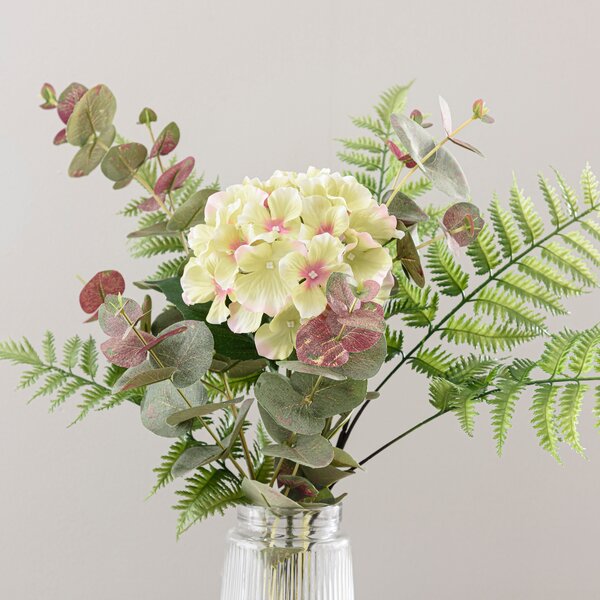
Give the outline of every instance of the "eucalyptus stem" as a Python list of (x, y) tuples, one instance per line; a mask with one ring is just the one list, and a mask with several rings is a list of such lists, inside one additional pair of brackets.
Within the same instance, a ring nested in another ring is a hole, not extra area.
[[(473, 115), (434, 146), (420, 161), (423, 165), (430, 158), (444, 145), (453, 137), (478, 118)], [(389, 207), (394, 198), (410, 177), (420, 168), (416, 164), (400, 181), (396, 186), (386, 204)]]

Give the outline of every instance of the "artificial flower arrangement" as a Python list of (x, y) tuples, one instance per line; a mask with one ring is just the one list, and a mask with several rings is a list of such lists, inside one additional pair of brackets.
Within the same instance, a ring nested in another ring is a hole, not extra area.
[[(100, 270), (84, 285), (78, 301), (101, 340), (100, 351), (109, 364), (100, 376), (96, 338), (69, 337), (59, 359), (53, 333), (47, 332), (40, 353), (26, 340), (0, 343), (0, 358), (27, 366), (20, 387), (39, 386), (33, 397), (52, 396), (52, 411), (76, 394), (81, 396), (79, 420), (92, 411), (127, 405), (140, 411), (142, 424), (154, 434), (173, 439), (158, 468), (154, 492), (174, 480), (183, 482), (178, 495), (178, 534), (210, 515), (240, 504), (288, 508), (313, 508), (337, 504), (344, 495), (333, 487), (412, 431), (443, 415), (454, 414), (467, 434), (472, 435), (479, 404), (488, 404), (499, 454), (503, 449), (516, 405), (532, 389), (532, 423), (542, 447), (558, 459), (561, 442), (583, 454), (577, 424), (586, 391), (598, 381), (600, 329), (548, 331), (547, 316), (568, 314), (562, 300), (597, 286), (595, 270), (600, 264), (600, 203), (597, 180), (586, 165), (581, 177), (582, 199), (557, 172), (557, 189), (542, 175), (538, 184), (549, 211), (542, 217), (514, 181), (507, 206), (496, 196), (486, 212), (473, 203), (463, 171), (446, 144), (482, 154), (456, 136), (471, 123), (493, 123), (483, 100), (476, 100), (466, 121), (454, 128), (448, 104), (440, 98), (444, 137), (435, 141), (420, 110), (404, 115), (409, 86), (395, 86), (382, 95), (373, 115), (352, 120), (363, 135), (343, 141), (339, 158), (355, 171), (342, 173), (310, 167), (305, 172), (277, 171), (268, 179), (248, 178), (222, 189), (217, 181), (206, 186), (193, 158), (173, 159), (181, 134), (173, 121), (155, 135), (156, 112), (146, 107), (138, 120), (149, 135), (149, 146), (119, 138), (113, 124), (117, 102), (106, 85), (88, 88), (73, 82), (57, 97), (51, 84), (42, 86), (43, 109), (55, 109), (63, 125), (53, 142), (77, 147), (68, 171), (71, 177), (87, 176), (98, 167), (117, 190), (138, 183), (143, 193), (123, 207), (123, 215), (138, 219), (138, 227), (129, 236), (134, 257), (169, 256), (154, 273), (125, 292), (125, 278), (116, 270)], [(388, 381), (403, 367), (422, 374), (432, 409), (432, 415), (389, 441), (373, 439), (374, 451), (357, 460), (347, 445), (363, 414)], [(511, 358), (506, 351), (542, 336), (546, 340), (542, 356)], [(421, 196), (433, 189), (435, 204), (427, 203)], [(594, 411), (600, 421), (599, 400)]]

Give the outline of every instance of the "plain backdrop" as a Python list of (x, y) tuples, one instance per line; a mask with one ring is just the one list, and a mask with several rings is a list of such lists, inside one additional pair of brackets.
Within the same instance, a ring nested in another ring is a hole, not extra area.
[[(77, 181), (65, 174), (73, 150), (50, 144), (59, 126), (57, 115), (37, 109), (39, 85), (48, 80), (60, 90), (72, 81), (108, 84), (118, 98), (117, 126), (125, 136), (146, 142), (145, 133), (135, 122), (143, 105), (154, 107), (163, 123), (176, 119), (183, 133), (178, 155), (192, 154), (207, 176), (231, 185), (246, 175), (268, 176), (274, 169), (302, 169), (309, 165), (339, 167), (336, 138), (356, 133), (347, 116), (366, 114), (384, 88), (416, 79), (408, 105), (432, 114), (440, 135), (437, 96), (441, 93), (453, 107), (456, 122), (468, 116), (473, 99), (485, 97), (497, 122), (492, 128), (476, 123), (463, 136), (482, 148), (487, 159), (461, 154), (476, 201), (486, 204), (495, 190), (506, 200), (513, 170), (535, 199), (536, 172), (557, 165), (574, 184), (586, 160), (599, 166), (598, 153), (598, 3), (530, 0), (427, 2), (344, 1), (256, 2), (65, 0), (59, 3), (24, 0), (4, 4), (0, 23), (1, 115), (0, 179), (2, 183), (0, 253), (1, 290), (0, 338), (28, 336), (37, 344), (47, 327), (62, 341), (71, 334), (97, 332), (95, 325), (83, 325), (77, 299), (80, 287), (76, 275), (86, 278), (102, 268), (119, 268), (130, 282), (149, 273), (148, 264), (128, 257), (125, 236), (133, 224), (116, 214), (135, 191), (114, 192), (100, 173)], [(357, 599), (599, 599), (598, 569), (600, 437), (594, 429), (589, 397), (580, 425), (589, 461), (565, 449), (562, 467), (536, 445), (526, 399), (519, 407), (503, 458), (497, 458), (486, 409), (482, 409), (473, 440), (461, 432), (453, 416), (444, 417), (407, 438), (342, 487), (351, 494), (346, 503), (345, 527), (354, 542)], [(184, 598), (217, 599), (225, 533), (234, 515), (203, 522), (176, 543), (173, 487), (145, 502), (156, 464), (169, 442), (145, 431), (133, 406), (91, 416), (77, 427), (65, 429), (75, 414), (73, 403), (48, 416), (44, 399), (27, 406), (28, 393), (15, 391), (18, 369), (0, 364), (0, 598), (20, 600), (106, 600)], [(430, 413), (425, 379), (404, 368), (362, 421), (349, 448), (358, 458)], [(597, 295), (570, 301), (572, 313), (553, 326), (589, 327), (598, 319)]]

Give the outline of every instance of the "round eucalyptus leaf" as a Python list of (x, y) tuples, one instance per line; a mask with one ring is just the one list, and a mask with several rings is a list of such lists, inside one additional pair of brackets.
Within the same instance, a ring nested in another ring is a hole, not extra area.
[(323, 467), (317, 468), (303, 467), (302, 472), (312, 483), (318, 487), (327, 487), (337, 482), (354, 474), (354, 471), (345, 471), (331, 465), (328, 465)]
[(111, 127), (116, 111), (116, 100), (109, 88), (104, 85), (100, 84), (87, 91), (75, 105), (67, 124), (67, 139), (70, 144), (77, 146), (84, 146), (92, 136), (102, 133)]
[(73, 81), (60, 95), (57, 104), (57, 110), (59, 117), (64, 124), (67, 124), (76, 104), (83, 96), (87, 92), (87, 88), (81, 84)]
[(97, 137), (93, 137), (78, 150), (71, 162), (68, 169), (68, 175), (75, 178), (89, 175), (101, 163), (107, 152), (105, 147), (110, 147), (115, 139), (116, 131), (114, 127), (110, 126)]
[(138, 124), (148, 124), (157, 121), (157, 115), (155, 111), (148, 107), (144, 107), (140, 113), (138, 119)]
[(224, 438), (222, 442), (226, 449), (223, 453), (223, 457), (226, 457), (233, 448), (238, 437), (243, 428), (247, 415), (253, 403), (254, 399), (246, 399), (240, 406), (233, 426), (229, 435)]
[(311, 402), (306, 402), (304, 396), (297, 392), (292, 386), (289, 379), (278, 374), (272, 373), (262, 373), (255, 386), (255, 393), (257, 401), (269, 414), (278, 426), (295, 433), (310, 435), (320, 433), (325, 425), (325, 416), (317, 416)]
[(155, 185), (154, 191), (157, 195), (166, 194), (173, 190), (177, 189), (183, 185), (192, 172), (194, 167), (195, 161), (193, 157), (187, 157), (165, 171), (158, 179)]
[(247, 499), (253, 504), (259, 506), (276, 508), (293, 509), (301, 508), (299, 504), (289, 498), (273, 488), (266, 484), (261, 483), (255, 480), (244, 478), (241, 487)]
[(363, 380), (374, 377), (379, 371), (385, 360), (387, 353), (387, 343), (384, 335), (379, 341), (368, 349), (361, 352), (351, 353), (347, 362), (339, 367), (334, 368), (333, 370), (350, 379)]
[(262, 452), (266, 455), (287, 459), (304, 466), (313, 467), (324, 467), (330, 464), (334, 456), (334, 452), (333, 447), (329, 441), (320, 435), (298, 435), (292, 445), (284, 444), (271, 444), (263, 447)]
[(357, 469), (361, 469), (360, 465), (349, 453), (344, 450), (340, 448), (334, 447), (334, 456), (333, 460), (331, 464), (334, 467), (347, 467)]
[(181, 391), (192, 406), (200, 406), (206, 404), (208, 397), (204, 386), (199, 383), (181, 390), (176, 389), (170, 380), (149, 385), (141, 405), (141, 418), (144, 426), (157, 435), (164, 437), (180, 437), (189, 431), (192, 426), (191, 420), (172, 426), (167, 423), (167, 419), (173, 414), (190, 407), (179, 392)]
[(179, 128), (175, 122), (171, 122), (165, 126), (165, 127), (157, 137), (156, 140), (151, 149), (149, 157), (153, 158), (160, 155), (166, 155), (175, 149), (179, 142), (180, 136), (180, 132)]
[(126, 143), (112, 148), (108, 151), (101, 164), (101, 169), (104, 175), (112, 181), (117, 182), (129, 179), (144, 162), (147, 156), (147, 150), (144, 145), (137, 143)]
[(448, 208), (443, 217), (442, 222), (448, 233), (460, 247), (464, 247), (475, 241), (484, 226), (484, 222), (479, 209), (476, 205), (468, 202), (459, 202)]
[(260, 371), (264, 370), (269, 363), (267, 359), (261, 359), (257, 359), (237, 362), (226, 371), (229, 376), (233, 378), (241, 378), (252, 375)]
[[(407, 227), (409, 227), (419, 222), (429, 221), (429, 217), (414, 200), (402, 192), (398, 191), (394, 196), (391, 203), (387, 206), (389, 214), (394, 216), (399, 220)], [(394, 190), (389, 190), (383, 195), (382, 204), (386, 204)]]
[(174, 426), (198, 417), (202, 417), (217, 411), (225, 409), (242, 401), (242, 398), (216, 403), (205, 404), (198, 406), (189, 407), (171, 414), (167, 419), (167, 424)]
[(278, 477), (279, 484), (285, 486), (291, 490), (290, 496), (294, 499), (300, 500), (306, 498), (315, 498), (318, 494), (318, 489), (307, 479), (300, 476), (288, 474), (280, 474)]
[(79, 299), (80, 305), (83, 311), (89, 314), (95, 313), (100, 306), (104, 303), (106, 297), (112, 294), (117, 295), (123, 293), (125, 286), (125, 282), (123, 277), (117, 270), (106, 270), (97, 273), (85, 284), (80, 293)]
[(338, 372), (339, 369), (334, 369), (307, 364), (300, 361), (293, 361), (287, 360), (285, 361), (278, 361), (277, 365), (281, 368), (296, 372), (305, 373), (321, 376), (334, 380), (342, 381), (347, 378), (342, 372)]
[(405, 235), (396, 241), (397, 257), (404, 271), (414, 282), (418, 286), (422, 288), (425, 284), (425, 276), (418, 251), (410, 233), (406, 227), (399, 221), (399, 229), (404, 231)]
[(154, 352), (162, 364), (156, 366), (166, 366), (175, 367), (176, 371), (173, 376), (173, 382), (178, 387), (187, 387), (199, 380), (206, 372), (211, 365), (214, 349), (214, 342), (212, 334), (204, 322), (189, 320), (185, 320), (174, 324), (163, 330), (163, 334), (183, 326), (187, 328), (183, 333), (167, 338), (154, 348)]
[(141, 387), (145, 387), (152, 384), (169, 379), (172, 375), (174, 371), (173, 367), (168, 367), (160, 369), (155, 369), (146, 361), (139, 365), (128, 369), (119, 379), (112, 388), (116, 392), (125, 391)]
[(276, 442), (283, 442), (290, 438), (291, 432), (288, 430), (278, 425), (271, 415), (258, 403), (258, 408), (261, 420), (269, 436)]
[(108, 294), (99, 309), (98, 316), (99, 325), (104, 333), (112, 337), (120, 337), (125, 335), (130, 328), (128, 321), (134, 324), (141, 318), (143, 313), (141, 308), (137, 302), (131, 299), (112, 294)]
[(178, 207), (169, 221), (167, 227), (169, 231), (177, 232), (184, 231), (198, 224), (204, 223), (204, 211), (208, 198), (217, 191), (213, 189), (203, 189), (193, 194), (185, 203)]
[(194, 470), (218, 459), (221, 455), (223, 451), (218, 445), (202, 445), (188, 448), (183, 453), (172, 466), (171, 473), (174, 477), (180, 477)]
[[(312, 399), (305, 410), (309, 410), (313, 418), (317, 417), (326, 418), (349, 412), (361, 404), (365, 397), (367, 390), (367, 380), (347, 379), (343, 381), (336, 381), (323, 379), (313, 395)], [(303, 404), (308, 404), (305, 399), (309, 397), (317, 381), (317, 376), (294, 372), (289, 380), (293, 389), (302, 399)]]

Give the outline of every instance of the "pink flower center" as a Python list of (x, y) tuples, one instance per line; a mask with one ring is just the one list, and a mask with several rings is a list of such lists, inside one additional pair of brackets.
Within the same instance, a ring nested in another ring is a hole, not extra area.
[(317, 263), (307, 264), (300, 272), (301, 277), (304, 278), (306, 286), (310, 288), (323, 284), (327, 281), (329, 273), (322, 262), (315, 262)]
[(333, 223), (321, 223), (317, 229), (316, 234), (328, 233), (332, 235), (333, 235), (334, 229)]
[(214, 278), (213, 280), (213, 284), (215, 292), (216, 298), (220, 300), (223, 300), (232, 290), (231, 288), (225, 289), (220, 286)]
[(285, 227), (283, 219), (270, 219), (265, 222), (264, 226), (267, 231), (276, 233), (281, 234), (286, 234), (290, 231)]

